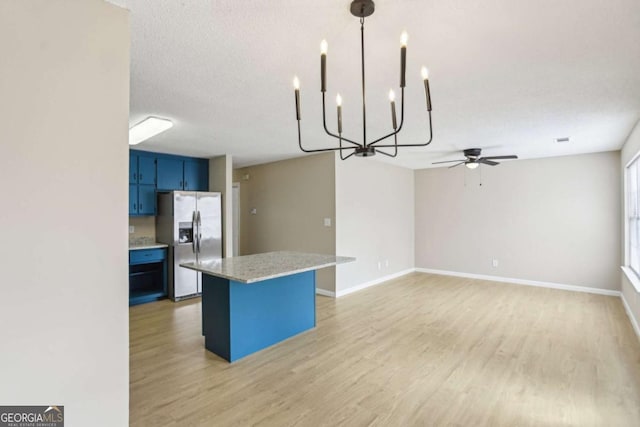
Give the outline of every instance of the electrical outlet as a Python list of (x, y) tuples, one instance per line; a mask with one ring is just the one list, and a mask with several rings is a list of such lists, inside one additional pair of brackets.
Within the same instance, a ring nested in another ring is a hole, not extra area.
[(324, 218), (324, 226), (327, 227), (331, 227), (331, 218)]
[(134, 234), (135, 232), (135, 226), (131, 225), (129, 227), (129, 234)]
[(492, 261), (492, 265), (494, 268), (498, 267), (499, 263), (497, 259), (493, 259)]
[(257, 208), (253, 208), (250, 210), (250, 214), (255, 215), (257, 214)]

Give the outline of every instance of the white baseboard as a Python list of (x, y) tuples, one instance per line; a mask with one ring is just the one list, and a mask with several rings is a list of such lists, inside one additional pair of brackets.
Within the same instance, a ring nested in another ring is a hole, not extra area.
[(316, 288), (315, 291), (316, 294), (330, 297), (335, 298), (336, 296), (335, 292), (334, 292), (319, 288)]
[(627, 315), (638, 338), (639, 340), (640, 338), (640, 326), (639, 326), (637, 321), (634, 316), (632, 311), (625, 298), (623, 293), (621, 293), (621, 299)]
[(532, 286), (564, 290), (578, 292), (583, 292), (611, 296), (622, 296), (620, 291), (598, 288), (593, 288), (580, 286), (529, 280), (477, 274), (456, 272), (451, 271), (423, 268), (416, 268), (415, 271), (419, 272), (442, 275), (461, 277), (483, 280), (507, 283), (521, 285)]
[(417, 271), (413, 268), (405, 270), (389, 275), (367, 282), (336, 292), (336, 297), (341, 297), (361, 290), (366, 288), (380, 284), (385, 282), (405, 275)]

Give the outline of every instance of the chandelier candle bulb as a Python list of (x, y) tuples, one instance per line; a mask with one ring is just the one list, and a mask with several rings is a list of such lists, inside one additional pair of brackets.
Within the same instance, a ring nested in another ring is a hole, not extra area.
[(294, 88), (295, 94), (296, 116), (296, 120), (300, 121), (300, 96), (299, 92), (300, 84), (298, 77), (296, 76), (293, 81)]
[(428, 70), (427, 68), (423, 66), (421, 70), (421, 74), (424, 82), (425, 92), (426, 97), (427, 109), (428, 111), (432, 111), (431, 101), (430, 96), (430, 92), (428, 74)]
[(395, 93), (391, 89), (389, 93), (389, 98), (391, 106), (392, 124), (393, 129), (396, 130), (397, 128), (396, 110), (395, 107)]
[(342, 132), (342, 99), (339, 93), (336, 98), (337, 108), (337, 117), (338, 133), (341, 134)]
[(400, 87), (403, 88), (406, 86), (405, 76), (406, 72), (406, 51), (408, 36), (405, 30), (401, 36), (401, 70)]
[(326, 92), (326, 56), (328, 49), (328, 45), (326, 41), (327, 40), (322, 40), (321, 45), (321, 92)]

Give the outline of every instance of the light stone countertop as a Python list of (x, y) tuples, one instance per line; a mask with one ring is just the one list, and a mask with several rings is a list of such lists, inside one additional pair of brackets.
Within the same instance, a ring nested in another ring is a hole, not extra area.
[(129, 250), (139, 250), (146, 249), (165, 248), (169, 246), (166, 244), (160, 243), (154, 242), (156, 243), (138, 244), (130, 244), (129, 246)]
[(318, 269), (355, 261), (355, 258), (329, 255), (315, 254), (296, 252), (282, 251), (227, 258), (213, 261), (180, 264), (180, 266), (214, 276), (245, 283), (252, 283), (265, 280)]

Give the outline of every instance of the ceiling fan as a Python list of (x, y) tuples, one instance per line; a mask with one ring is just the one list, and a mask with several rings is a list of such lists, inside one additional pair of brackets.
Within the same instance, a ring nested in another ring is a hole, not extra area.
[(490, 156), (484, 157), (480, 157), (482, 148), (471, 148), (463, 150), (463, 154), (467, 158), (463, 160), (455, 160), (435, 162), (431, 164), (437, 164), (457, 162), (458, 163), (448, 168), (452, 168), (464, 164), (467, 168), (472, 169), (477, 168), (480, 164), (484, 164), (492, 166), (498, 165), (500, 163), (493, 160), (518, 159), (517, 155)]

